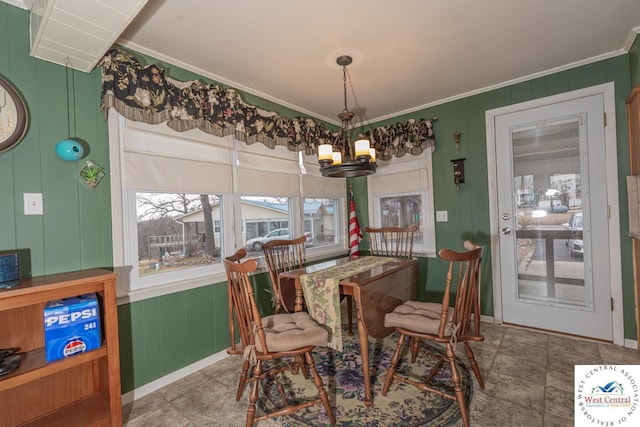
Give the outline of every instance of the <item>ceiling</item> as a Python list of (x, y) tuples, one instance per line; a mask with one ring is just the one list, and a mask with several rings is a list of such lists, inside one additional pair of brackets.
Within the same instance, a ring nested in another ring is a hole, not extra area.
[[(334, 62), (340, 54), (347, 53), (354, 57), (354, 63), (348, 67), (348, 107), (356, 113), (354, 123), (374, 122), (472, 94), (627, 52), (640, 29), (640, 0), (486, 0), (482, 1), (460, 0), (436, 1), (412, 0), (327, 0), (311, 2), (288, 0), (251, 1), (153, 0), (147, 3), (119, 37), (116, 43), (217, 81), (260, 96), (318, 118), (335, 123), (344, 106), (342, 69)], [(2, 0), (15, 4), (21, 0)]]

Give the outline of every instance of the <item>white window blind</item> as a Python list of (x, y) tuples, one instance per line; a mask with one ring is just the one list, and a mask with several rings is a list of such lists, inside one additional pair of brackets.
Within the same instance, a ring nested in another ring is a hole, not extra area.
[(309, 156), (302, 154), (304, 168), (306, 172), (302, 177), (302, 189), (301, 193), (306, 197), (327, 198), (341, 198), (345, 197), (346, 191), (346, 179), (338, 178), (327, 178), (322, 176), (319, 170), (319, 165), (316, 156)]
[(378, 196), (390, 194), (423, 191), (431, 189), (430, 180), (430, 162), (428, 162), (426, 156), (431, 156), (431, 154), (426, 152), (418, 156), (406, 156), (402, 158), (394, 158), (392, 162), (387, 163), (383, 162), (379, 165), (377, 173), (369, 177), (369, 191), (374, 196)]
[(227, 138), (208, 137), (206, 141), (200, 138), (201, 131), (195, 130), (180, 133), (180, 140), (171, 135), (165, 135), (155, 132), (152, 125), (127, 120), (122, 139), (124, 164), (123, 177), (126, 187), (151, 191), (193, 192), (227, 194), (232, 192), (231, 152)]
[(249, 145), (242, 143), (236, 143), (235, 151), (237, 160), (236, 167), (236, 174), (237, 184), (236, 193), (245, 196), (251, 195), (262, 196), (278, 196), (297, 197), (299, 193), (299, 170), (297, 153), (292, 152), (281, 145), (271, 149), (260, 143)]

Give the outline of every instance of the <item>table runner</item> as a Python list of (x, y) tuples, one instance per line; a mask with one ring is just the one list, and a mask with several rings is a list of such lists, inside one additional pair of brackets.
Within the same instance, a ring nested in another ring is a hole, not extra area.
[(342, 352), (342, 336), (340, 302), (339, 281), (381, 265), (394, 261), (396, 259), (390, 257), (364, 256), (347, 263), (300, 276), (300, 282), (309, 314), (320, 324), (326, 326), (329, 332), (329, 347)]

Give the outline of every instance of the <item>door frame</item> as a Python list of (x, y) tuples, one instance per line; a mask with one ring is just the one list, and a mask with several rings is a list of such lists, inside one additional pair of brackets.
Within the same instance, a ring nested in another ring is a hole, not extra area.
[(615, 98), (615, 89), (613, 81), (599, 85), (489, 110), (485, 111), (488, 185), (492, 263), (494, 323), (503, 324), (502, 295), (502, 282), (500, 268), (500, 259), (499, 213), (498, 206), (495, 117), (528, 109), (541, 107), (588, 96), (602, 94), (606, 119), (605, 133), (606, 177), (607, 198), (609, 209), (610, 277), (611, 291), (611, 296), (613, 300), (612, 323), (613, 331), (613, 343), (624, 346), (624, 333), (620, 236), (620, 220), (616, 129)]

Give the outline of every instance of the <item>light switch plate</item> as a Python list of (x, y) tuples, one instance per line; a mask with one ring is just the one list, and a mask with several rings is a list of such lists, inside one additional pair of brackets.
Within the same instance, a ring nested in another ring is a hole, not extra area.
[(43, 215), (43, 200), (42, 193), (23, 193), (24, 201), (24, 215)]
[(436, 221), (439, 222), (447, 222), (448, 220), (448, 211), (436, 211)]

